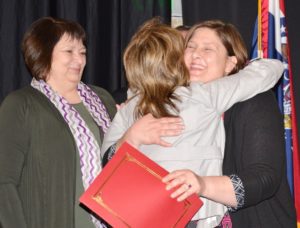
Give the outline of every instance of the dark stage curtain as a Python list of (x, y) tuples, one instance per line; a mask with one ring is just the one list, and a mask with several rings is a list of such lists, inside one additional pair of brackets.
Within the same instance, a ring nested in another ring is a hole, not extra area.
[[(234, 24), (240, 31), (250, 52), (255, 21), (257, 16), (257, 0), (226, 0), (228, 1), (220, 0), (182, 0), (183, 22), (187, 25), (192, 25), (203, 20), (214, 19), (219, 19)], [(294, 87), (294, 93), (296, 108), (298, 131), (300, 133), (300, 65), (299, 61), (300, 57), (300, 32), (299, 28), (300, 14), (300, 0), (285, 0), (286, 14), (286, 18), (288, 33), (292, 71)], [(298, 140), (300, 141), (300, 136), (298, 133)]]
[(220, 0), (182, 0), (183, 23), (187, 25), (192, 25), (201, 21), (205, 20), (214, 19), (218, 19), (234, 24), (238, 29), (241, 33), (246, 43), (248, 50), (250, 50), (251, 46), (253, 31), (256, 18), (257, 14), (257, 0), (248, 0), (244, 1), (238, 0), (226, 0), (228, 1)]
[(0, 97), (0, 103), (9, 92), (28, 84), (31, 78), (25, 67), (22, 57), (20, 46), (21, 40), (26, 30), (31, 23), (37, 19), (44, 16), (50, 16), (74, 20), (80, 23), (85, 29), (87, 33), (87, 65), (83, 77), (83, 81), (90, 84), (94, 84), (105, 88), (111, 92), (120, 88), (126, 85), (124, 74), (122, 68), (122, 55), (123, 51), (136, 29), (140, 25), (146, 20), (155, 16), (161, 16), (166, 22), (170, 22), (171, 18), (171, 2), (167, 0), (0, 0)]

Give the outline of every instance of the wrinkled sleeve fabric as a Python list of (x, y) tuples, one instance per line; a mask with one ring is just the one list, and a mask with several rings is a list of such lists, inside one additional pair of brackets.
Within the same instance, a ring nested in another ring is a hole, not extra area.
[(101, 149), (101, 154), (103, 160), (104, 153), (114, 144), (121, 138), (128, 129), (134, 122), (134, 109), (136, 104), (136, 100), (131, 100), (122, 107), (116, 114), (108, 130), (105, 134)]
[[(245, 194), (243, 207), (255, 205), (262, 201), (271, 197), (275, 194), (280, 184), (284, 174), (285, 164), (285, 150), (283, 121), (283, 117), (278, 108), (274, 95), (270, 91), (259, 95), (247, 101), (237, 105), (230, 110), (230, 113), (225, 113), (226, 143), (224, 162), (223, 169), (225, 175), (230, 175), (234, 174), (238, 176), (243, 183)], [(232, 126), (226, 126), (226, 115), (230, 115)], [(228, 129), (230, 127), (235, 128), (232, 135)], [(228, 151), (229, 147), (233, 151)], [(229, 168), (228, 164), (231, 164)], [(235, 146), (229, 145), (234, 144)], [(233, 171), (236, 173), (231, 173)]]
[(219, 113), (222, 113), (229, 109), (234, 104), (241, 101), (244, 101), (258, 94), (266, 91), (272, 88), (277, 82), (282, 75), (283, 71), (283, 64), (279, 60), (271, 59), (260, 59), (252, 62), (242, 70), (235, 74), (218, 79), (204, 84), (202, 87), (207, 90), (210, 95), (211, 103)]
[(21, 201), (19, 196), (17, 187), (19, 183), (21, 176), (27, 149), (28, 147), (28, 142), (26, 128), (26, 109), (24, 103), (25, 99), (13, 93), (4, 100), (0, 107), (0, 181), (0, 200), (1, 204), (0, 209), (0, 223), (2, 228), (11, 228), (18, 227), (27, 228), (26, 224)]

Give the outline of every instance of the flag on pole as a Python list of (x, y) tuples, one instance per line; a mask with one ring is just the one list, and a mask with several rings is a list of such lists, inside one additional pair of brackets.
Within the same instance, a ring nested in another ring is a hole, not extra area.
[(253, 40), (251, 56), (253, 58), (260, 57), (278, 59), (282, 61), (285, 67), (283, 77), (276, 87), (276, 93), (279, 107), (284, 116), (285, 137), (286, 145), (287, 171), (289, 186), (294, 198), (297, 216), (297, 227), (300, 228), (300, 172), (299, 167), (300, 163), (297, 136), (297, 132), (295, 108), (295, 104), (293, 90), (293, 86), (290, 57), (289, 54), (288, 36), (285, 20), (285, 13), (284, 0), (258, 0), (258, 16), (256, 22)]

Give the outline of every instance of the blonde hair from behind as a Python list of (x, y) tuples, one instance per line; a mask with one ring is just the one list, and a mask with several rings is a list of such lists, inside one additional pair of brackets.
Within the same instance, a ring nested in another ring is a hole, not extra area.
[(150, 113), (157, 118), (171, 116), (175, 116), (178, 111), (175, 102), (181, 100), (173, 93), (178, 86), (188, 86), (189, 74), (184, 62), (184, 41), (181, 34), (176, 30), (162, 23), (159, 18), (154, 18), (143, 24), (132, 38), (125, 51), (123, 59), (124, 65), (129, 86), (132, 92), (139, 96), (139, 100), (135, 112), (135, 119)]

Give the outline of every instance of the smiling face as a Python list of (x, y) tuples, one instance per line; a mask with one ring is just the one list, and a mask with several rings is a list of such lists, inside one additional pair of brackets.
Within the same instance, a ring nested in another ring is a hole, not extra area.
[(190, 81), (199, 81), (205, 83), (216, 79), (222, 77), (227, 74), (231, 71), (235, 64), (235, 57), (229, 57), (226, 49), (218, 36), (215, 31), (209, 28), (200, 28), (196, 29), (187, 44), (184, 56), (185, 62), (190, 74)]
[(77, 86), (81, 79), (86, 62), (86, 49), (81, 40), (73, 39), (68, 35), (64, 34), (54, 47), (52, 54), (52, 59), (51, 68), (46, 78), (47, 83), (50, 84), (53, 89), (57, 91), (63, 88), (77, 87)]

